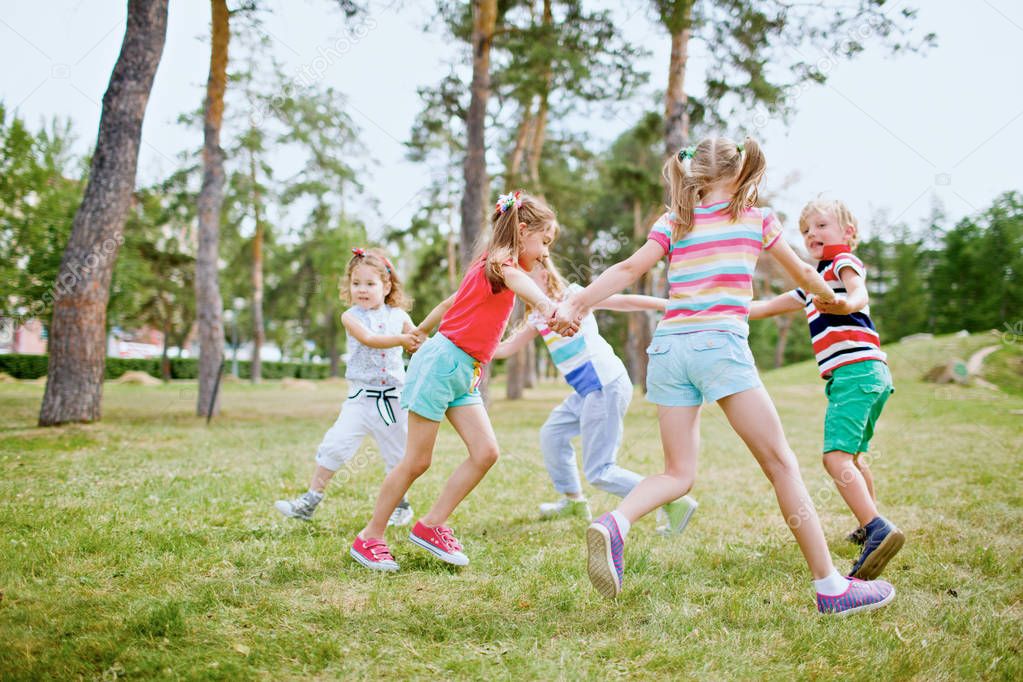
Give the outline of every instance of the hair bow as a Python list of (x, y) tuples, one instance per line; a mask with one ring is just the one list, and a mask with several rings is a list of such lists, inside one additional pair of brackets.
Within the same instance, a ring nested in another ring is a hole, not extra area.
[(516, 191), (513, 193), (508, 193), (499, 196), (496, 203), (495, 207), (502, 215), (513, 206), (517, 209), (521, 207), (521, 191)]
[(355, 256), (360, 257), (365, 257), (366, 254), (364, 249), (357, 247), (351, 249), (352, 252)]

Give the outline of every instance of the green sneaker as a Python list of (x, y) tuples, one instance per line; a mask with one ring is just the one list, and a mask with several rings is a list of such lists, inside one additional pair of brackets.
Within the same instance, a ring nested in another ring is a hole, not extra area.
[(552, 518), (573, 517), (583, 518), (589, 522), (592, 518), (591, 512), (587, 500), (573, 500), (567, 497), (563, 497), (556, 502), (550, 503), (543, 503), (539, 505), (541, 517), (548, 519)]
[(657, 510), (658, 525), (655, 531), (664, 536), (678, 535), (683, 532), (698, 506), (698, 502), (688, 494), (678, 499), (665, 505)]

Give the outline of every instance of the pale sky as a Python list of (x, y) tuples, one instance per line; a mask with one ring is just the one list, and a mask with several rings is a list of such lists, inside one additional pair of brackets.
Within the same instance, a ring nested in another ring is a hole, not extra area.
[[(836, 63), (826, 85), (810, 87), (800, 94), (788, 124), (751, 114), (734, 125), (761, 139), (770, 163), (765, 190), (776, 190), (786, 178), (798, 173), (799, 180), (778, 196), (774, 208), (788, 214), (789, 236), (795, 235), (793, 220), (803, 202), (820, 192), (844, 199), (865, 224), (884, 211), (891, 221), (917, 225), (938, 201), (953, 220), (983, 209), (1002, 191), (1023, 188), (1023, 170), (1018, 161), (1023, 145), (1023, 88), (1019, 87), (1023, 55), (1023, 5), (1009, 0), (980, 0), (966, 5), (952, 0), (894, 2), (919, 7), (920, 32), (937, 32), (939, 45), (926, 54), (895, 57), (873, 47), (854, 61)], [(349, 111), (373, 160), (365, 199), (354, 208), (375, 232), (384, 225), (407, 225), (426, 184), (425, 168), (405, 160), (403, 147), (419, 105), (416, 87), (436, 83), (458, 53), (441, 32), (423, 33), (433, 2), (372, 2), (359, 34), (353, 37), (332, 0), (277, 1), (266, 21), (277, 55), (292, 74), (306, 73), (349, 96)], [(94, 145), (102, 97), (123, 36), (126, 2), (54, 0), (45, 3), (0, 1), (0, 99), (34, 126), (55, 115), (72, 118), (83, 154)], [(139, 185), (155, 181), (174, 168), (177, 152), (201, 145), (201, 133), (176, 125), (177, 115), (199, 107), (208, 69), (209, 3), (202, 0), (172, 0), (167, 41), (146, 115), (139, 169)], [(651, 73), (647, 93), (616, 107), (612, 116), (573, 117), (568, 126), (591, 135), (597, 150), (632, 124), (666, 81), (670, 39), (650, 20), (647, 1), (631, 0), (607, 5), (634, 7), (632, 12), (615, 9), (628, 37), (652, 51), (638, 66)], [(706, 50), (696, 44), (689, 63), (691, 82), (699, 83), (707, 64)], [(888, 227), (869, 225), (868, 233)]]

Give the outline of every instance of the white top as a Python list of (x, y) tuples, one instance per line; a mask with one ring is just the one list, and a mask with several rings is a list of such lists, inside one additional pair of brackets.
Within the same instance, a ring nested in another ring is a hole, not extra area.
[[(405, 369), (403, 359), (403, 348), (399, 346), (384, 349), (368, 347), (358, 341), (353, 335), (348, 334), (347, 345), (349, 355), (345, 376), (351, 387), (370, 389), (391, 386), (401, 388), (405, 382)], [(367, 309), (354, 305), (350, 310), (361, 324), (371, 333), (378, 335), (396, 335), (401, 334), (406, 321), (411, 324), (411, 320), (405, 311), (385, 304), (375, 309)]]
[[(547, 326), (546, 320), (535, 311), (529, 315), (528, 321), (541, 334), (553, 361), (568, 383), (582, 396), (601, 389), (627, 372), (625, 366), (615, 353), (612, 347), (600, 334), (595, 317), (590, 313), (583, 318), (578, 332), (572, 337), (562, 337)], [(568, 295), (582, 291), (583, 287), (573, 283), (568, 286)]]

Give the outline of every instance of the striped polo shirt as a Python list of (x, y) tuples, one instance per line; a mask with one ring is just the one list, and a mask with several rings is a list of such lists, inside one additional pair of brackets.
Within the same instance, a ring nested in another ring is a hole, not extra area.
[[(610, 344), (601, 336), (594, 316), (591, 312), (582, 319), (579, 332), (571, 337), (563, 337), (549, 328), (545, 318), (534, 311), (527, 320), (540, 334), (558, 370), (573, 389), (582, 396), (602, 388), (627, 373), (624, 363), (618, 358)], [(573, 283), (568, 286), (568, 294), (574, 294), (582, 290), (581, 286)]]
[[(879, 336), (869, 314), (869, 306), (848, 315), (824, 314), (815, 307), (813, 298), (800, 288), (788, 293), (804, 304), (813, 349), (822, 378), (828, 378), (835, 369), (844, 365), (871, 360), (886, 361), (886, 355), (880, 348)], [(829, 245), (824, 247), (824, 257), (817, 266), (818, 271), (838, 297), (844, 298), (847, 293), (840, 276), (840, 271), (847, 267), (865, 279), (865, 266), (850, 250), (847, 245)]]
[(753, 296), (752, 280), (757, 261), (762, 250), (773, 246), (782, 233), (781, 225), (771, 209), (756, 207), (747, 208), (734, 222), (728, 210), (728, 201), (694, 208), (693, 230), (672, 244), (673, 215), (665, 212), (654, 225), (648, 237), (660, 245), (669, 259), (668, 273), (669, 291), (667, 311), (657, 326), (654, 336), (701, 331), (724, 331), (734, 333), (746, 338), (748, 334), (748, 315)]

